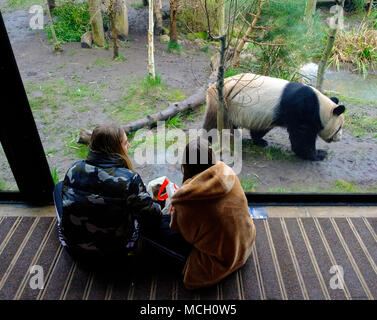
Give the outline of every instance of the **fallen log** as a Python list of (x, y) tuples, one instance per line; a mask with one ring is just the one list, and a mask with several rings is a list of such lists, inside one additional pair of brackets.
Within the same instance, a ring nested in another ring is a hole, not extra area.
[[(123, 126), (123, 128), (127, 134), (138, 130), (144, 127), (152, 128), (155, 127), (158, 121), (164, 121), (170, 119), (180, 112), (182, 112), (189, 109), (193, 109), (202, 105), (205, 104), (206, 96), (206, 88), (200, 88), (197, 92), (186, 99), (180, 102), (176, 102), (169, 105), (167, 109), (164, 110), (129, 123)], [(78, 143), (88, 145), (90, 140), (91, 135), (91, 131), (85, 129), (81, 129), (78, 141)]]

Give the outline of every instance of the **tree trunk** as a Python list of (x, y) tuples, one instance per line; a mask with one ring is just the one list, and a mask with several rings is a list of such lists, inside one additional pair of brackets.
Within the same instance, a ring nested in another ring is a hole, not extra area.
[(50, 10), (51, 13), (55, 8), (56, 7), (55, 0), (46, 0), (48, 1), (48, 5)]
[(242, 37), (235, 50), (233, 58), (233, 66), (234, 68), (238, 68), (240, 63), (240, 54), (248, 38), (250, 37), (255, 26), (258, 21), (261, 14), (261, 11), (264, 0), (259, 0), (258, 5), (257, 13), (255, 15), (244, 36)]
[(307, 23), (311, 23), (316, 9), (317, 1), (318, 0), (307, 0), (306, 5), (306, 7), (304, 17), (304, 21)]
[(329, 39), (328, 37), (327, 45), (320, 62), (319, 65), (317, 76), (316, 88), (320, 91), (322, 91), (322, 87), (325, 73), (329, 57), (330, 57), (335, 40), (337, 31), (337, 28), (331, 28), (329, 32)]
[(113, 41), (113, 59), (115, 59), (119, 56), (117, 38), (117, 32), (115, 24), (114, 1), (115, 0), (110, 0), (109, 3), (109, 9), (110, 23), (112, 31)]
[(178, 43), (178, 36), (177, 25), (178, 5), (178, 1), (180, 0), (170, 0), (170, 35), (169, 33), (171, 43)]
[(153, 4), (154, 0), (149, 0), (149, 19), (148, 40), (148, 72), (151, 78), (155, 80), (155, 72), (154, 53), (154, 48), (153, 29), (154, 29)]
[(103, 23), (101, 8), (100, 1), (98, 0), (88, 0), (89, 6), (90, 17), (92, 29), (92, 32), (93, 42), (97, 45), (101, 47), (105, 46), (105, 41)]
[(161, 0), (154, 0), (154, 11), (156, 19), (156, 33), (159, 35), (163, 34), (163, 28), (162, 9), (162, 5)]
[(56, 53), (60, 53), (62, 50), (61, 45), (56, 36), (55, 30), (54, 27), (53, 22), (50, 11), (49, 3), (47, 1), (46, 9), (49, 23), (51, 30), (52, 35), (54, 43), (54, 50)]
[(368, 9), (366, 16), (367, 17), (369, 17), (370, 14), (373, 6), (373, 1), (375, 0), (370, 0), (369, 6)]
[(128, 17), (128, 13), (126, 5), (125, 0), (116, 0), (114, 3), (115, 21), (115, 25), (117, 33), (118, 39), (125, 41), (129, 31)]

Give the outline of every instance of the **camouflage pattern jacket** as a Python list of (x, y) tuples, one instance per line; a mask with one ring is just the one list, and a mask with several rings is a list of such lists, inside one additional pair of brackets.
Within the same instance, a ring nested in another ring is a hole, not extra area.
[(60, 228), (64, 241), (70, 249), (104, 254), (117, 252), (126, 248), (131, 248), (138, 237), (140, 223), (141, 231), (151, 229), (158, 229), (161, 215), (161, 207), (154, 202), (147, 192), (144, 184), (140, 176), (134, 172), (124, 167), (123, 159), (117, 156), (90, 151), (86, 160), (74, 163), (67, 172), (63, 184), (62, 196), (63, 200), (63, 210)]

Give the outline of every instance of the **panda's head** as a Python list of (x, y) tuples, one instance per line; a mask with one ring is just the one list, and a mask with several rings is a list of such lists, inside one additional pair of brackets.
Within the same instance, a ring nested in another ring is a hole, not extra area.
[(344, 123), (344, 119), (345, 105), (339, 105), (339, 101), (336, 97), (329, 98), (323, 95), (320, 99), (320, 116), (323, 128), (318, 134), (324, 141), (329, 143), (334, 142), (341, 140), (342, 136), (342, 130)]

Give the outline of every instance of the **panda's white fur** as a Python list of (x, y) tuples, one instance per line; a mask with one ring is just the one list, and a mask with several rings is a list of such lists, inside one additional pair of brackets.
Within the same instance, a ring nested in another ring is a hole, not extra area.
[[(290, 83), (286, 80), (246, 73), (224, 79), (224, 99), (226, 107), (228, 111), (228, 120), (231, 125), (242, 128), (247, 128), (254, 131), (266, 131), (280, 124), (276, 124), (277, 111), (279, 111), (280, 105), (284, 91)], [(315, 88), (309, 87), (317, 96), (319, 105), (319, 118), (323, 129), (315, 133), (327, 142), (340, 140), (342, 133), (341, 128), (344, 122), (344, 115), (340, 115), (334, 116), (334, 110), (338, 105)], [(212, 129), (217, 111), (217, 104), (218, 98), (217, 85), (213, 84), (207, 91), (207, 110), (205, 118), (204, 129), (208, 130)]]

